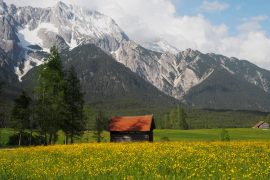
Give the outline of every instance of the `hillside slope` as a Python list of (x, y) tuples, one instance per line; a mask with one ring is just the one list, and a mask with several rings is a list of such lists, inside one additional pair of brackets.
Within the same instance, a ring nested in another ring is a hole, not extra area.
[(270, 94), (264, 91), (260, 88), (256, 86), (245, 81), (238, 76), (234, 76), (227, 71), (223, 69), (216, 69), (207, 79), (198, 85), (192, 88), (184, 98), (187, 104), (193, 106), (202, 108), (219, 109), (232, 109), (236, 110), (240, 108), (247, 110), (252, 110), (256, 109), (262, 111), (270, 111), (270, 106), (269, 108), (270, 100)]
[[(179, 101), (165, 94), (130, 70), (123, 65), (117, 62), (109, 55), (94, 45), (90, 44), (86, 44), (75, 48), (73, 50), (64, 52), (61, 55), (64, 68), (67, 69), (72, 66), (74, 67), (82, 84), (83, 90), (85, 94), (85, 102), (92, 104), (110, 104), (127, 105), (136, 108), (159, 106), (174, 106), (180, 103)], [(22, 81), (23, 87), (29, 90), (36, 84), (37, 72), (37, 68), (33, 68), (27, 75), (23, 77)]]

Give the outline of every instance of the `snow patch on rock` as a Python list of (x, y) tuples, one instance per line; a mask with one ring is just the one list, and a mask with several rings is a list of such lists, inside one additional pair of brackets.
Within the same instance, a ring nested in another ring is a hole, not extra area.
[(58, 32), (58, 28), (56, 28), (53, 24), (49, 23), (41, 23), (36, 29), (32, 30), (30, 30), (29, 25), (26, 25), (25, 28), (19, 30), (17, 34), (18, 37), (20, 41), (20, 44), (23, 48), (28, 49), (30, 48), (27, 46), (33, 45), (37, 45), (43, 48), (44, 51), (49, 52), (49, 50), (48, 48), (44, 48), (43, 43), (43, 41), (38, 35), (39, 30), (43, 29), (47, 32), (53, 32), (57, 34)]
[(22, 77), (27, 74), (27, 72), (33, 68), (33, 67), (38, 66), (44, 63), (44, 61), (37, 59), (27, 55), (25, 55), (25, 60), (23, 66), (23, 68), (18, 67), (20, 66), (15, 67), (15, 73), (17, 74), (19, 81), (22, 81)]
[(159, 41), (153, 42), (146, 42), (142, 44), (142, 46), (148, 49), (159, 52), (164, 53), (164, 52), (168, 52), (174, 54), (176, 54), (180, 51), (177, 48), (171, 45), (167, 42), (163, 40)]
[(263, 89), (265, 92), (269, 92), (269, 87), (267, 83), (267, 81), (263, 76), (261, 72), (257, 71), (256, 71), (258, 75), (260, 81)]
[(235, 72), (234, 72), (228, 68), (228, 67), (223, 64), (221, 64), (222, 67), (230, 73), (233, 74), (235, 74)]

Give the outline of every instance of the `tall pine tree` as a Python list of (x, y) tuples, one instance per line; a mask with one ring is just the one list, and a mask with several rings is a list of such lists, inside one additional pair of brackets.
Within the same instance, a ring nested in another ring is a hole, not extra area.
[(65, 106), (64, 93), (65, 85), (60, 56), (57, 47), (53, 46), (50, 50), (50, 54), (49, 55), (46, 63), (40, 67), (38, 82), (38, 85), (36, 89), (37, 96), (37, 102), (36, 109), (38, 122), (41, 132), (45, 137), (45, 144), (50, 143), (48, 144), (55, 143), (57, 139), (57, 133), (60, 128), (60, 126), (64, 120), (65, 116)]
[(181, 129), (187, 130), (189, 127), (188, 128), (188, 123), (186, 121), (187, 114), (185, 112), (183, 108), (178, 107), (177, 110), (178, 108), (178, 117), (180, 130)]
[(77, 77), (77, 75), (73, 66), (67, 71), (67, 74), (65, 80), (65, 94), (66, 112), (66, 116), (65, 120), (62, 125), (62, 129), (65, 133), (66, 138), (65, 142), (68, 143), (68, 137), (70, 137), (70, 142), (73, 143), (74, 141), (74, 136), (81, 135), (83, 131), (85, 128), (85, 124), (84, 111), (83, 109), (84, 105), (83, 94), (81, 90), (80, 80)]
[(14, 107), (12, 111), (12, 117), (11, 115), (12, 121), (12, 125), (19, 133), (18, 145), (20, 146), (21, 144), (21, 140), (22, 134), (24, 131), (26, 129), (30, 127), (31, 127), (30, 123), (30, 115), (31, 113), (30, 108), (31, 98), (27, 96), (27, 94), (23, 91), (21, 95), (19, 97), (15, 99), (15, 103)]

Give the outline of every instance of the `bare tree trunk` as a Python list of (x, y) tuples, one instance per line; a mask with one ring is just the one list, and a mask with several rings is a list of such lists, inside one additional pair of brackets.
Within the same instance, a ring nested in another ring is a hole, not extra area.
[[(43, 87), (42, 98), (42, 116), (43, 114), (42, 121), (43, 127), (41, 128), (44, 128), (45, 124), (44, 120), (45, 120), (44, 106), (45, 106), (44, 100), (45, 98), (45, 90)], [(47, 132), (46, 129), (44, 134), (45, 136), (45, 140), (44, 145), (47, 146)]]
[(30, 135), (29, 144), (31, 147), (32, 143), (32, 127), (30, 130)]
[(53, 143), (54, 145), (57, 141), (57, 131), (53, 133)]
[(22, 145), (21, 144), (21, 131), (19, 131), (19, 139), (18, 146)]
[(2, 139), (1, 141), (2, 137), (1, 127), (0, 130), (0, 147), (2, 144), (1, 145)]
[(99, 132), (97, 133), (98, 137), (97, 142), (101, 142), (101, 132)]
[(49, 136), (49, 145), (51, 145), (52, 139), (52, 133), (50, 131)]
[(72, 141), (70, 141), (72, 145), (74, 142), (73, 137), (73, 133), (71, 133), (71, 138), (70, 136), (71, 140)]
[(47, 143), (47, 133), (45, 131), (45, 140), (44, 144), (46, 147)]
[(68, 135), (66, 133), (65, 138), (65, 144), (68, 144)]
[[(30, 120), (29, 124), (30, 130), (30, 136), (29, 143), (31, 147), (32, 144), (32, 135), (33, 129), (34, 115), (34, 111), (35, 107), (34, 106), (34, 102), (31, 107), (30, 116)], [(34, 98), (35, 100), (35, 95)]]

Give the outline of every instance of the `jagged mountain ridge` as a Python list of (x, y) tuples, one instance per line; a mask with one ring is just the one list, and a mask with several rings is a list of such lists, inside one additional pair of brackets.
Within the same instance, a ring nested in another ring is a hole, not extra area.
[[(28, 70), (33, 67), (31, 64), (39, 65), (43, 57), (36, 58), (37, 48), (44, 51), (48, 51), (48, 48), (54, 44), (57, 44), (61, 50), (66, 49), (71, 49), (75, 47), (79, 44), (88, 43), (93, 43), (107, 52), (112, 54), (118, 62), (122, 63), (167, 94), (180, 99), (189, 88), (196, 83), (191, 79), (187, 79), (175, 70), (174, 64), (176, 63), (175, 55), (168, 53), (161, 53), (147, 50), (129, 39), (112, 19), (97, 12), (88, 11), (78, 7), (69, 6), (59, 1), (55, 7), (49, 8), (15, 7), (16, 6), (5, 7), (7, 16), (12, 18), (14, 22), (12, 27), (8, 28), (17, 33), (12, 33), (13, 40), (18, 47), (22, 49), (17, 53), (22, 55), (16, 58), (14, 66), (17, 74), (20, 78), (27, 73)], [(172, 76), (179, 80), (175, 83), (170, 80)], [(176, 83), (181, 80), (181, 83)]]
[(166, 106), (175, 106), (180, 103), (180, 102), (170, 96), (166, 95), (151, 84), (140, 77), (122, 64), (117, 62), (110, 56), (105, 53), (99, 48), (94, 45), (87, 44), (75, 48), (71, 51), (64, 53), (62, 56), (63, 61), (66, 68), (73, 66), (77, 72), (84, 89), (86, 100), (89, 102), (93, 102), (100, 101), (104, 102), (109, 101), (119, 101), (125, 99), (133, 99), (133, 102), (142, 102), (137, 106), (139, 107), (146, 103), (150, 103), (153, 105), (160, 105), (160, 103)]
[[(172, 107), (177, 105), (181, 102), (165, 94), (130, 70), (122, 64), (115, 61), (111, 56), (107, 54), (99, 48), (92, 44), (85, 44), (87, 45), (82, 45), (75, 48), (70, 51), (61, 52), (61, 57), (64, 69), (67, 70), (72, 66), (73, 66), (81, 83), (85, 102), (92, 104), (107, 104), (123, 105), (134, 106), (134, 108), (157, 107), (161, 106)], [(28, 92), (32, 92), (37, 81), (38, 66), (29, 71), (23, 78), (22, 85)]]
[(2, 40), (0, 43), (0, 47), (6, 51), (13, 61), (8, 63), (13, 65), (16, 73), (20, 78), (26, 74), (34, 65), (30, 65), (33, 63), (39, 65), (45, 56), (40, 56), (36, 57), (40, 51), (48, 52), (51, 46), (56, 45), (61, 49), (59, 50), (71, 49), (81, 44), (92, 43), (97, 45), (108, 51), (113, 51), (117, 49), (120, 42), (128, 40), (128, 38), (124, 33), (112, 19), (98, 12), (85, 10), (79, 7), (69, 6), (61, 2), (57, 3), (56, 7), (48, 8), (34, 8), (29, 6), (25, 7), (17, 7), (14, 5), (7, 6), (3, 1), (0, 5), (1, 9), (0, 14), (0, 23), (1, 27), (0, 32), (0, 36)]
[(43, 58), (46, 57), (46, 52), (51, 45), (57, 44), (61, 51), (72, 49), (83, 44), (92, 43), (99, 47), (112, 56), (118, 61), (165, 93), (178, 99), (188, 102), (191, 91), (212, 76), (216, 76), (217, 69), (222, 69), (255, 87), (269, 94), (270, 82), (270, 72), (260, 68), (248, 62), (215, 54), (204, 54), (194, 50), (188, 49), (184, 51), (171, 53), (167, 51), (158, 52), (144, 48), (130, 39), (112, 19), (98, 12), (86, 10), (59, 2), (55, 7), (47, 8), (19, 7), (12, 5), (8, 7), (3, 2), (2, 5), (4, 12), (0, 11), (1, 26), (4, 30), (0, 31), (0, 36), (4, 38), (0, 43), (0, 47), (4, 49), (10, 60), (8, 61), (9, 67), (13, 67), (17, 75), (21, 78), (33, 67), (41, 63)]

